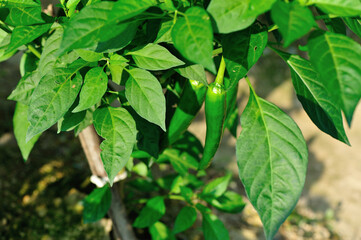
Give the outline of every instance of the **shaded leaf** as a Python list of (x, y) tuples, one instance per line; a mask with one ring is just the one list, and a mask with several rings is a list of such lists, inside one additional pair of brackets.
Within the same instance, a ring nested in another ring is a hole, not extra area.
[(211, 212), (207, 211), (203, 211), (201, 210), (203, 218), (202, 221), (202, 230), (204, 235), (204, 239), (207, 240), (229, 240), (229, 234), (223, 223), (214, 215)]
[(138, 228), (142, 228), (149, 227), (155, 223), (164, 215), (166, 210), (163, 197), (159, 196), (157, 196), (147, 201), (146, 206), (143, 208), (133, 224), (134, 227)]
[(132, 22), (134, 23), (124, 24), (119, 24), (115, 26), (120, 33), (112, 38), (106, 41), (99, 42), (95, 50), (97, 52), (115, 52), (122, 49), (128, 45), (129, 44), (130, 44), (136, 34), (136, 32), (138, 28), (139, 23), (137, 22)]
[(40, 136), (40, 134), (39, 134), (35, 136), (27, 142), (26, 141), (26, 133), (29, 126), (28, 119), (27, 121), (28, 106), (18, 102), (16, 106), (14, 114), (13, 121), (14, 134), (24, 160), (25, 161), (27, 160), (30, 153), (34, 145), (37, 141)]
[(8, 97), (8, 100), (13, 100), (19, 102), (23, 103), (21, 104), (29, 105), (30, 103), (31, 96), (34, 90), (37, 86), (40, 80), (39, 75), (38, 77), (38, 72), (31, 72), (33, 73), (28, 73), (23, 76), (20, 80), (17, 86)]
[(101, 219), (105, 216), (111, 205), (112, 197), (110, 189), (107, 184), (104, 187), (100, 188), (95, 188), (83, 201), (84, 208), (83, 211), (83, 219), (84, 223), (90, 223), (95, 222)]
[(278, 108), (274, 105), (258, 97), (250, 85), (250, 95), (248, 103), (241, 117), (242, 132), (237, 140), (236, 152), (239, 171), (239, 175), (245, 187), (246, 192), (249, 199), (259, 214), (262, 221), (267, 240), (273, 239), (279, 228), (294, 208), (302, 191), (306, 174), (308, 157), (306, 144), (301, 132), (293, 120)]
[(79, 104), (79, 99), (78, 97), (71, 107), (66, 113), (58, 122), (58, 133), (60, 133), (62, 131), (70, 131), (77, 127), (85, 118), (86, 116), (86, 111), (83, 111), (74, 113), (72, 112), (75, 107)]
[(196, 170), (198, 168), (199, 160), (198, 158), (194, 157), (195, 156), (191, 153), (177, 149), (166, 149), (159, 157), (158, 162), (159, 160), (161, 161), (165, 159), (169, 160), (173, 167), (175, 171), (181, 174), (182, 175), (184, 175), (188, 173), (188, 169), (192, 169)]
[(361, 19), (355, 18), (343, 18), (343, 20), (346, 24), (352, 31), (353, 32), (359, 37), (361, 38)]
[(116, 108), (108, 106), (104, 108), (98, 108), (94, 113), (94, 126), (98, 134), (105, 139), (101, 144), (100, 147), (102, 149), (101, 156), (105, 171), (106, 171), (109, 179), (110, 185), (112, 185), (114, 179), (117, 174), (126, 164), (130, 158), (133, 147), (136, 142), (136, 127), (133, 117), (123, 108)]
[(194, 207), (184, 206), (178, 214), (175, 221), (173, 231), (176, 234), (184, 231), (191, 227), (193, 225), (197, 218), (197, 213)]
[(331, 18), (327, 19), (324, 19), (324, 22), (329, 30), (332, 32), (341, 34), (346, 35), (346, 27), (344, 23), (341, 18)]
[(360, 45), (344, 35), (327, 32), (316, 31), (311, 34), (308, 44), (310, 59), (317, 72), (320, 74), (320, 80), (330, 94), (332, 103), (333, 102), (343, 110), (349, 125), (351, 124), (353, 113), (361, 97), (361, 47)]
[(230, 76), (231, 83), (229, 84), (228, 89), (236, 85), (240, 79), (244, 77), (250, 69), (258, 60), (261, 56), (267, 44), (268, 36), (267, 29), (258, 23), (254, 23), (251, 27), (241, 31), (225, 35), (222, 36), (222, 40), (223, 54), (225, 60), (226, 66), (227, 71)]
[(44, 24), (40, 25), (26, 26), (15, 27), (11, 35), (11, 40), (9, 45), (7, 49), (6, 50), (6, 54), (15, 50), (19, 47), (23, 45), (31, 42), (49, 30), (51, 26), (51, 24)]
[(58, 49), (59, 49), (61, 41), (61, 39), (63, 35), (63, 28), (61, 27), (57, 27), (50, 37), (46, 40), (43, 49), (39, 62), (38, 69), (40, 77), (44, 76), (49, 70), (53, 68), (58, 58), (55, 54)]
[(124, 27), (118, 28), (117, 24), (141, 13), (154, 4), (153, 0), (134, 1), (120, 0), (116, 2), (111, 2), (107, 1), (99, 2), (89, 5), (84, 8), (69, 21), (64, 31), (64, 35), (61, 46), (57, 54), (61, 55), (70, 50), (74, 49), (91, 47), (98, 42), (103, 42), (115, 37), (124, 31)]
[(343, 125), (341, 110), (331, 99), (329, 91), (325, 88), (324, 83), (320, 81), (318, 73), (314, 69), (311, 63), (307, 60), (302, 58), (297, 55), (291, 55), (275, 50), (288, 64), (291, 70), (291, 74), (293, 83), (297, 96), (311, 120), (312, 120), (319, 129), (335, 138), (348, 144), (349, 144)]
[(271, 13), (272, 18), (275, 23), (279, 26), (279, 30), (284, 38), (284, 46), (287, 47), (293, 42), (308, 33), (311, 28), (316, 24), (314, 20), (312, 12), (306, 7), (302, 6), (296, 1), (287, 3), (279, 0), (273, 5)]

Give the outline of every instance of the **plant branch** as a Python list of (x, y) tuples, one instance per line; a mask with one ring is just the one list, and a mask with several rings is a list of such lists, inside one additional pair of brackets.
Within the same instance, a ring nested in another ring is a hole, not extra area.
[(41, 55), (41, 53), (37, 50), (36, 49), (33, 45), (29, 44), (28, 46), (27, 44), (27, 47), (36, 57), (40, 59)]
[[(118, 236), (118, 239), (129, 240), (136, 240), (134, 233), (131, 226), (128, 222), (126, 214), (126, 210), (119, 193), (119, 186), (120, 182), (116, 182), (111, 189), (112, 195), (112, 202), (108, 213), (112, 220), (115, 234)], [(91, 125), (86, 128), (79, 134), (79, 138), (89, 164), (92, 174), (101, 178), (105, 178), (107, 175), (104, 169), (103, 164), (100, 157), (100, 141), (98, 136), (95, 131), (94, 127)]]
[(12, 30), (5, 24), (1, 21), (0, 22), (0, 29), (1, 29), (7, 33), (10, 33), (8, 34), (12, 33)]

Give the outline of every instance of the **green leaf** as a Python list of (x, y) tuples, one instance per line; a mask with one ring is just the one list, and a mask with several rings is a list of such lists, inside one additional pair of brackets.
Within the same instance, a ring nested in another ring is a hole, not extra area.
[(26, 137), (26, 133), (29, 126), (29, 124), (27, 120), (28, 106), (18, 102), (16, 106), (13, 119), (14, 133), (17, 142), (24, 160), (25, 161), (27, 160), (30, 153), (34, 145), (37, 141), (40, 136), (40, 134), (39, 134), (35, 136), (27, 142), (25, 141)]
[(223, 223), (214, 215), (213, 214), (208, 212), (202, 211), (203, 220), (202, 221), (202, 228), (205, 240), (229, 240), (229, 234)]
[(77, 6), (81, 0), (70, 0), (66, 2), (66, 7), (68, 10), (68, 16), (71, 17), (74, 13)]
[(137, 68), (133, 69), (129, 70), (130, 77), (126, 82), (125, 89), (125, 93), (126, 97), (130, 104), (139, 115), (149, 121), (161, 127), (166, 132), (165, 121), (165, 98), (163, 93), (162, 88), (158, 80), (149, 72), (145, 70)]
[(80, 99), (79, 104), (72, 112), (79, 112), (87, 109), (99, 102), (105, 93), (107, 89), (108, 82), (108, 78), (105, 72), (103, 72), (103, 68), (99, 67), (97, 67), (89, 70), (86, 74), (84, 78), (84, 83), (79, 95)]
[(199, 139), (193, 134), (191, 132), (187, 131), (172, 145), (172, 148), (184, 151), (191, 155), (195, 158), (199, 160), (199, 155), (203, 153), (203, 146)]
[(312, 65), (309, 61), (302, 58), (297, 55), (292, 55), (276, 50), (276, 51), (288, 64), (291, 70), (291, 74), (293, 83), (297, 96), (311, 120), (312, 120), (319, 129), (333, 137), (347, 144), (349, 144), (343, 125), (341, 110), (331, 99), (330, 95), (323, 82), (319, 80), (319, 75), (314, 69)]
[(75, 136), (78, 136), (80, 132), (93, 123), (93, 111), (89, 109), (88, 110), (84, 112), (86, 112), (84, 119), (74, 128), (74, 132)]
[(62, 131), (70, 131), (74, 129), (80, 124), (82, 123), (86, 116), (86, 111), (83, 111), (74, 113), (72, 112), (75, 107), (79, 104), (79, 99), (78, 97), (71, 107), (66, 113), (58, 122), (58, 133), (60, 133)]
[(244, 209), (245, 205), (242, 196), (236, 193), (231, 191), (227, 191), (221, 196), (215, 199), (212, 199), (209, 203), (217, 209), (224, 212), (231, 213), (238, 213), (242, 211)]
[(185, 182), (182, 176), (180, 175), (179, 175), (173, 180), (170, 190), (170, 192), (168, 193), (173, 194), (179, 194), (181, 190), (180, 187), (184, 186), (185, 184)]
[(34, 136), (44, 131), (49, 128), (64, 116), (75, 100), (80, 90), (82, 83), (82, 78), (80, 74), (76, 74), (72, 80), (72, 77), (76, 71), (73, 69), (66, 69), (58, 68), (60, 69), (55, 69), (41, 79), (38, 85), (31, 96), (28, 114), (28, 119), (30, 123), (27, 134), (26, 140), (28, 141)]
[(228, 87), (230, 88), (236, 85), (240, 79), (244, 77), (250, 69), (258, 60), (261, 56), (267, 44), (268, 36), (267, 29), (257, 22), (250, 27), (242, 31), (237, 32), (225, 35), (222, 36), (222, 40), (223, 54), (225, 60), (227, 72), (229, 73), (231, 82)]
[(158, 221), (165, 213), (165, 211), (166, 211), (163, 197), (159, 196), (157, 196), (147, 201), (146, 205), (141, 211), (139, 215), (136, 219), (133, 225), (134, 227), (139, 228), (143, 228), (148, 227), (152, 225)]
[(104, 187), (94, 189), (83, 201), (84, 208), (83, 211), (83, 219), (84, 223), (90, 223), (95, 222), (101, 219), (105, 216), (111, 205), (112, 197), (110, 189), (106, 184)]
[(185, 231), (193, 225), (197, 218), (197, 213), (194, 207), (184, 206), (186, 207), (183, 207), (177, 216), (175, 222), (173, 232), (175, 234)]
[(158, 30), (157, 36), (154, 42), (156, 43), (160, 43), (164, 42), (166, 43), (170, 43), (172, 42), (172, 38), (171, 33), (174, 23), (173, 20), (168, 20), (170, 21), (162, 21), (160, 27), (159, 32)]
[(214, 31), (220, 33), (229, 33), (247, 28), (255, 21), (256, 17), (254, 16), (245, 17), (244, 15), (248, 9), (249, 1), (239, 0), (212, 0), (208, 6), (207, 10), (211, 15), (215, 23), (214, 26)]
[(0, 7), (33, 7), (40, 6), (39, 2), (36, 2), (32, 0), (3, 0), (1, 3)]
[(306, 144), (301, 132), (296, 123), (276, 106), (258, 97), (250, 85), (250, 95), (248, 103), (241, 117), (242, 131), (237, 141), (236, 152), (239, 171), (239, 175), (245, 188), (248, 197), (250, 201), (259, 214), (262, 221), (267, 239), (271, 240), (277, 232), (280, 226), (285, 220), (294, 208), (302, 191), (306, 174), (308, 157)]
[(160, 135), (161, 131), (159, 127), (156, 125), (144, 119), (137, 114), (135, 113), (133, 116), (136, 122), (137, 130), (138, 130), (137, 145), (138, 149), (143, 151), (146, 152), (153, 157), (157, 158), (159, 153), (159, 147)]
[(104, 2), (98, 2), (85, 7), (69, 21), (65, 27), (62, 41), (61, 46), (58, 50), (57, 55), (60, 56), (68, 51), (75, 49), (92, 47), (94, 44), (100, 40), (101, 29), (106, 26), (109, 13), (114, 7), (114, 3), (106, 1)]
[(324, 85), (332, 98), (330, 100), (342, 109), (350, 126), (351, 124), (353, 113), (361, 97), (361, 46), (346, 36), (329, 32), (316, 31), (312, 33), (309, 39), (308, 44), (310, 59), (317, 72), (320, 74), (320, 80)]
[(361, 19), (355, 18), (343, 18), (343, 20), (346, 24), (352, 31), (353, 32), (359, 37), (361, 38)]
[(309, 5), (310, 4), (316, 4), (316, 6), (320, 8), (324, 12), (336, 15), (343, 16), (354, 16), (361, 15), (361, 2), (358, 0), (331, 0), (333, 1), (327, 0), (310, 0), (306, 3)]
[(181, 174), (182, 175), (184, 175), (188, 173), (188, 169), (192, 169), (196, 170), (198, 168), (199, 160), (194, 155), (182, 150), (176, 149), (171, 149), (167, 148), (160, 156), (158, 160), (162, 160), (161, 161), (165, 159), (169, 160), (173, 167), (175, 171)]
[(344, 23), (341, 18), (331, 18), (327, 19), (324, 19), (324, 22), (328, 29), (332, 32), (341, 34), (346, 35), (346, 27)]
[(192, 204), (192, 197), (194, 196), (193, 191), (192, 189), (184, 186), (180, 186), (180, 193), (183, 198), (184, 196), (184, 198), (188, 203)]
[(34, 90), (37, 86), (39, 82), (40, 79), (37, 72), (31, 72), (33, 73), (28, 73), (23, 76), (20, 80), (17, 86), (8, 97), (8, 100), (13, 100), (19, 102), (23, 103), (21, 104), (29, 105), (30, 103), (31, 96)]
[(11, 40), (6, 52), (7, 53), (11, 52), (15, 50), (19, 47), (23, 45), (31, 42), (49, 30), (52, 24), (43, 24), (41, 25), (25, 26), (15, 27), (13, 31), (11, 36)]
[(306, 7), (302, 6), (296, 1), (289, 3), (284, 2), (280, 0), (273, 5), (271, 12), (271, 16), (274, 22), (279, 26), (279, 30), (284, 38), (284, 46), (287, 47), (293, 42), (308, 33), (311, 28), (316, 24), (314, 20), (312, 12)]
[(202, 198), (216, 198), (221, 196), (225, 192), (232, 177), (232, 174), (228, 173), (228, 174), (222, 177), (217, 178), (213, 180), (205, 186), (201, 194), (202, 196)]
[(207, 86), (208, 84), (204, 68), (203, 66), (199, 64), (194, 64), (196, 65), (190, 65), (188, 66), (175, 68), (174, 70), (182, 76), (188, 79), (194, 80), (202, 83)]
[(110, 56), (109, 64), (109, 68), (111, 72), (113, 82), (119, 85), (121, 83), (123, 71), (126, 66), (128, 66), (128, 60), (122, 56), (117, 54), (114, 54)]
[(103, 58), (103, 54), (102, 53), (98, 53), (90, 50), (82, 49), (78, 49), (74, 51), (84, 60), (90, 62), (96, 62)]
[(149, 229), (150, 235), (151, 233), (152, 240), (175, 240), (174, 234), (168, 229), (166, 225), (161, 222), (156, 222), (156, 223), (152, 225)]
[(248, 0), (248, 8), (245, 13), (243, 17), (243, 18), (250, 17), (259, 17), (257, 16), (263, 13), (266, 12), (271, 9), (273, 5), (277, 0)]
[(31, 7), (18, 7), (20, 6), (10, 8), (8, 9), (3, 8), (2, 10), (0, 7), (0, 19), (7, 24), (13, 26), (22, 26), (38, 24), (42, 24), (46, 22), (46, 20), (50, 21), (51, 17), (49, 16), (48, 16), (41, 12), (41, 6), (37, 5), (39, 6)]
[(131, 55), (135, 62), (138, 67), (149, 70), (164, 70), (184, 64), (184, 62), (180, 60), (170, 53), (166, 48), (154, 43), (149, 43), (140, 49), (135, 51), (131, 51), (126, 54)]
[(136, 34), (138, 27), (139, 23), (137, 21), (132, 23), (126, 24), (120, 24), (116, 25), (117, 31), (121, 32), (120, 33), (114, 37), (106, 41), (99, 42), (99, 43), (96, 48), (96, 52), (107, 52), (112, 53), (120, 50), (127, 46), (129, 44), (130, 44)]
[(210, 18), (205, 10), (201, 8), (197, 7), (190, 7), (185, 13), (184, 18), (178, 18), (176, 23), (172, 29), (172, 37), (174, 44), (175, 48), (186, 58), (190, 61), (195, 63), (202, 64), (206, 68), (213, 73), (217, 72), (212, 58), (213, 44), (213, 33)]
[(63, 35), (63, 28), (59, 26), (55, 28), (55, 30), (52, 34), (45, 42), (38, 66), (38, 71), (41, 78), (43, 76), (53, 68), (58, 58), (55, 54), (58, 49), (59, 49), (61, 41), (61, 39)]
[(110, 185), (112, 185), (114, 179), (117, 174), (126, 164), (130, 158), (133, 147), (136, 142), (136, 127), (133, 117), (123, 108), (110, 107), (98, 108), (94, 113), (94, 126), (98, 134), (105, 139), (101, 144), (100, 147), (102, 149), (101, 156), (105, 171), (106, 171), (109, 179)]
[(19, 68), (21, 76), (24, 76), (26, 73), (30, 73), (36, 70), (39, 60), (33, 53), (29, 52), (25, 52), (22, 56), (20, 61), (20, 65)]
[(115, 37), (124, 31), (124, 27), (118, 28), (118, 23), (131, 18), (141, 13), (154, 4), (153, 0), (134, 1), (120, 0), (116, 2), (108, 2), (110, 1), (99, 2), (89, 5), (84, 8), (70, 20), (65, 29), (61, 47), (58, 52), (59, 56), (70, 50), (74, 49), (91, 47), (99, 41), (103, 42)]

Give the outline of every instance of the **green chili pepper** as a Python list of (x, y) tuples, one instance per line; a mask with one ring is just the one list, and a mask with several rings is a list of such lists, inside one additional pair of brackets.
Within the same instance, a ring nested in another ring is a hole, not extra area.
[(202, 83), (192, 80), (188, 80), (185, 85), (179, 101), (178, 106), (172, 118), (167, 132), (168, 134), (168, 144), (173, 144), (187, 129), (196, 115), (199, 111), (204, 101), (205, 96), (207, 88)]
[(209, 85), (207, 90), (205, 102), (205, 108), (206, 124), (207, 128), (206, 133), (206, 137), (203, 155), (199, 165), (199, 169), (204, 169), (208, 167), (218, 148), (222, 137), (223, 131), (223, 125), (226, 114), (226, 93), (225, 89), (223, 85), (223, 79), (225, 68), (224, 58), (222, 58), (221, 62), (215, 82)]

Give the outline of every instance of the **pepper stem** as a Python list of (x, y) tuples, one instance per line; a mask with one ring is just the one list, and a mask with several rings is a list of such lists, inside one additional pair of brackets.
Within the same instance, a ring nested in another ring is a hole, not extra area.
[(223, 56), (222, 57), (218, 71), (215, 81), (216, 85), (217, 84), (223, 85), (223, 81), (225, 70), (225, 66), (226, 68), (225, 62)]

